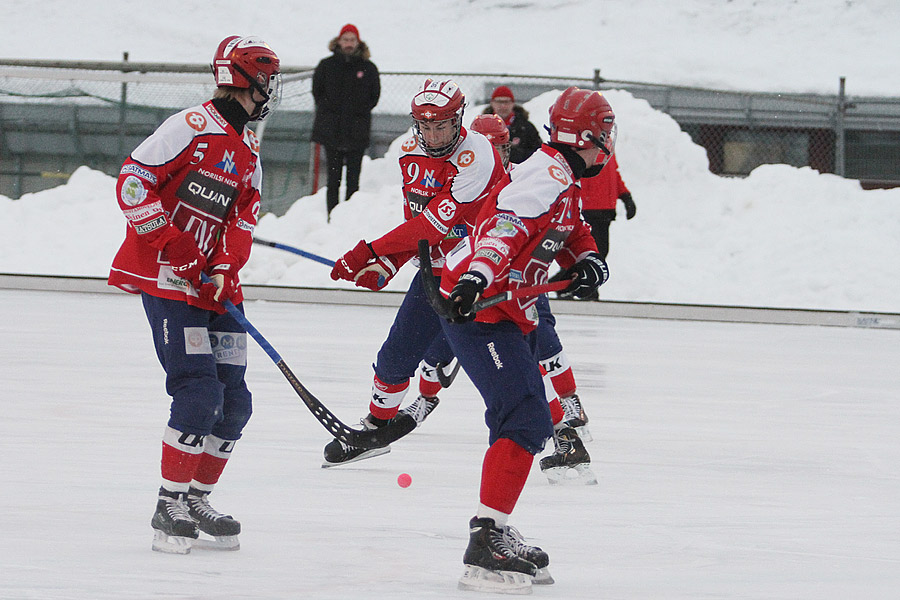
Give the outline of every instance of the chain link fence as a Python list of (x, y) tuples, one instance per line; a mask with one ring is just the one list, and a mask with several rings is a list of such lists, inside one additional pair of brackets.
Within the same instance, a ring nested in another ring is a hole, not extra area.
[[(426, 76), (452, 77), (465, 92), (471, 105), (488, 103), (492, 90), (500, 84), (513, 88), (520, 104), (546, 91), (577, 85), (583, 88), (624, 89), (672, 116), (693, 139), (707, 150), (711, 172), (728, 176), (744, 176), (761, 164), (776, 163), (805, 166), (858, 179), (867, 187), (900, 186), (900, 98), (847, 98), (842, 79), (835, 95), (767, 94), (660, 85), (643, 82), (604, 80), (597, 71), (582, 78), (506, 74), (385, 72), (381, 74), (382, 97), (373, 114), (371, 157), (382, 156), (391, 142), (409, 128), (409, 101)], [(75, 169), (83, 164), (114, 176), (127, 155), (167, 117), (181, 109), (208, 100), (213, 90), (208, 66), (124, 62), (113, 63), (83, 63), (48, 61), (0, 61), (0, 194), (14, 198), (60, 184)], [(278, 110), (265, 122), (254, 126), (263, 139), (264, 211), (282, 214), (297, 198), (310, 193), (316, 179), (313, 147), (309, 142), (314, 112), (310, 67), (284, 68), (283, 100)]]

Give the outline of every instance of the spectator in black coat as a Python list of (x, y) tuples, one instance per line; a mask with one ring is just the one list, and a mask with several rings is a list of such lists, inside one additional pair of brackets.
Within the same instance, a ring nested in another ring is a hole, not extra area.
[(487, 114), (496, 114), (502, 118), (508, 127), (510, 135), (510, 163), (521, 163), (530, 156), (543, 144), (536, 127), (529, 120), (529, 113), (521, 106), (515, 103), (515, 99), (510, 88), (506, 86), (499, 86), (492, 93), (490, 105), (483, 112)]
[(324, 147), (328, 174), (327, 181), (327, 209), (329, 214), (339, 202), (339, 190), (343, 168), (346, 164), (346, 201), (358, 190), (362, 158), (370, 142), (371, 111), (377, 105), (380, 95), (380, 81), (378, 69), (370, 60), (370, 52), (366, 43), (360, 40), (358, 30), (353, 24), (347, 24), (341, 30), (339, 35), (327, 44), (333, 55), (320, 61), (313, 74), (312, 87), (316, 110), (311, 140)]

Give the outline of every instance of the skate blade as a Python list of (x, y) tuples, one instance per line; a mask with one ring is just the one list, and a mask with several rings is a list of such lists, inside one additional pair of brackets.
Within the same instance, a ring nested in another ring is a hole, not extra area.
[(458, 583), (458, 589), (463, 590), (507, 594), (526, 595), (532, 593), (532, 578), (527, 574), (509, 571), (493, 571), (472, 565), (465, 565), (465, 571)]
[(587, 462), (571, 467), (555, 467), (542, 471), (547, 477), (550, 485), (598, 485), (598, 480)]
[(545, 567), (537, 570), (532, 582), (535, 585), (550, 585), (556, 583), (549, 571), (549, 567)]
[(155, 551), (164, 553), (185, 555), (190, 553), (194, 539), (182, 536), (170, 536), (159, 530), (155, 530), (154, 537), (151, 548)]
[(213, 536), (212, 539), (206, 538), (199, 538), (193, 542), (193, 547), (201, 550), (224, 551), (236, 551), (240, 549), (240, 544), (238, 536)]
[(352, 459), (346, 461), (334, 463), (326, 461), (323, 461), (322, 468), (330, 468), (349, 464), (389, 453), (391, 450), (390, 446), (384, 446), (386, 447), (371, 449), (366, 451), (357, 456)]

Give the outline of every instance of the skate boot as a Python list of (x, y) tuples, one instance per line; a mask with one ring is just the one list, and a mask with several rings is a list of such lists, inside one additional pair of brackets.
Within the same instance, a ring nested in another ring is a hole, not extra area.
[(547, 476), (551, 485), (566, 483), (580, 483), (586, 485), (594, 485), (598, 483), (597, 479), (590, 467), (590, 457), (575, 429), (564, 426), (554, 432), (554, 441), (555, 449), (554, 453), (541, 459), (540, 464), (541, 471)]
[(420, 394), (417, 399), (408, 406), (398, 412), (412, 416), (416, 421), (416, 427), (418, 428), (439, 403), (438, 397), (427, 397)]
[(583, 442), (589, 442), (593, 440), (592, 436), (587, 427), (589, 420), (577, 394), (560, 398), (560, 402), (564, 411), (564, 424), (575, 429)]
[(209, 492), (199, 490), (191, 487), (187, 496), (187, 504), (190, 516), (197, 522), (200, 531), (214, 538), (214, 541), (199, 540), (194, 544), (198, 547), (209, 549), (236, 551), (240, 548), (238, 537), (241, 531), (241, 523), (229, 515), (223, 514), (215, 510), (209, 503)]
[(465, 567), (464, 573), (458, 584), (459, 589), (500, 593), (521, 594), (531, 593), (532, 578), (536, 575), (538, 569), (535, 564), (519, 556), (512, 545), (506, 529), (497, 527), (492, 518), (472, 518), (469, 525), (470, 539), (463, 560)]
[[(350, 463), (385, 454), (391, 452), (390, 445), (379, 448), (365, 449), (352, 446), (336, 438), (335, 438), (324, 447), (324, 460), (322, 467), (327, 468)], [(369, 430), (384, 426), (388, 421), (376, 418), (370, 414), (363, 418), (360, 422), (364, 429)]]
[(198, 538), (198, 528), (196, 522), (191, 518), (186, 501), (186, 494), (177, 492), (171, 492), (161, 487), (155, 513), (152, 518), (151, 525), (155, 531), (152, 550), (161, 552), (179, 554), (187, 554), (191, 551), (192, 541)]
[(516, 528), (511, 526), (502, 527), (508, 544), (514, 551), (517, 556), (534, 564), (537, 568), (536, 574), (534, 575), (532, 583), (536, 585), (549, 585), (555, 582), (550, 573), (548, 568), (550, 560), (548, 554), (539, 547), (529, 545), (525, 542), (524, 538)]

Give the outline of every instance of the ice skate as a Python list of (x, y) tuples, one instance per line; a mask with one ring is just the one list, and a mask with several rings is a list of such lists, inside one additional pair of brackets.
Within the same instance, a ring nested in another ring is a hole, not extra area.
[[(379, 448), (365, 449), (349, 445), (340, 440), (335, 438), (324, 447), (324, 461), (321, 467), (326, 468), (347, 464), (382, 455), (391, 452), (390, 445)], [(370, 414), (360, 421), (364, 429), (374, 429), (384, 425), (387, 421), (378, 420)], [(377, 421), (381, 421), (380, 425)]]
[(226, 515), (217, 511), (210, 505), (207, 492), (191, 487), (187, 496), (187, 504), (191, 518), (193, 518), (201, 532), (213, 538), (213, 541), (200, 538), (194, 543), (195, 547), (207, 549), (235, 551), (241, 549), (238, 537), (241, 531), (241, 524), (230, 515)]
[(508, 529), (497, 527), (493, 519), (476, 517), (470, 520), (470, 540), (463, 559), (465, 567), (463, 576), (459, 580), (458, 589), (476, 591), (512, 594), (531, 594), (532, 578), (537, 574), (538, 568), (534, 563), (519, 556)]
[(563, 421), (565, 425), (574, 428), (583, 442), (588, 442), (593, 441), (592, 435), (587, 427), (589, 420), (577, 394), (560, 398), (560, 402), (564, 411), (564, 417)]
[(533, 578), (533, 584), (538, 585), (549, 585), (555, 582), (549, 571), (549, 555), (539, 547), (528, 545), (522, 535), (515, 527), (505, 525), (502, 529), (508, 544), (514, 551), (517, 556), (534, 564), (538, 568)]
[(590, 457), (575, 429), (568, 427), (563, 427), (554, 432), (554, 441), (555, 449), (554, 453), (540, 460), (540, 468), (547, 477), (551, 485), (570, 483), (577, 483), (585, 485), (594, 485), (598, 483), (597, 479), (590, 467)]
[(161, 552), (177, 554), (188, 554), (191, 550), (192, 544), (199, 534), (196, 522), (191, 518), (186, 501), (186, 493), (173, 492), (160, 488), (156, 510), (151, 521), (151, 526), (155, 530), (152, 550)]
[(440, 400), (436, 397), (427, 397), (420, 394), (417, 399), (408, 406), (398, 412), (412, 416), (416, 421), (416, 427), (418, 428), (436, 407)]

